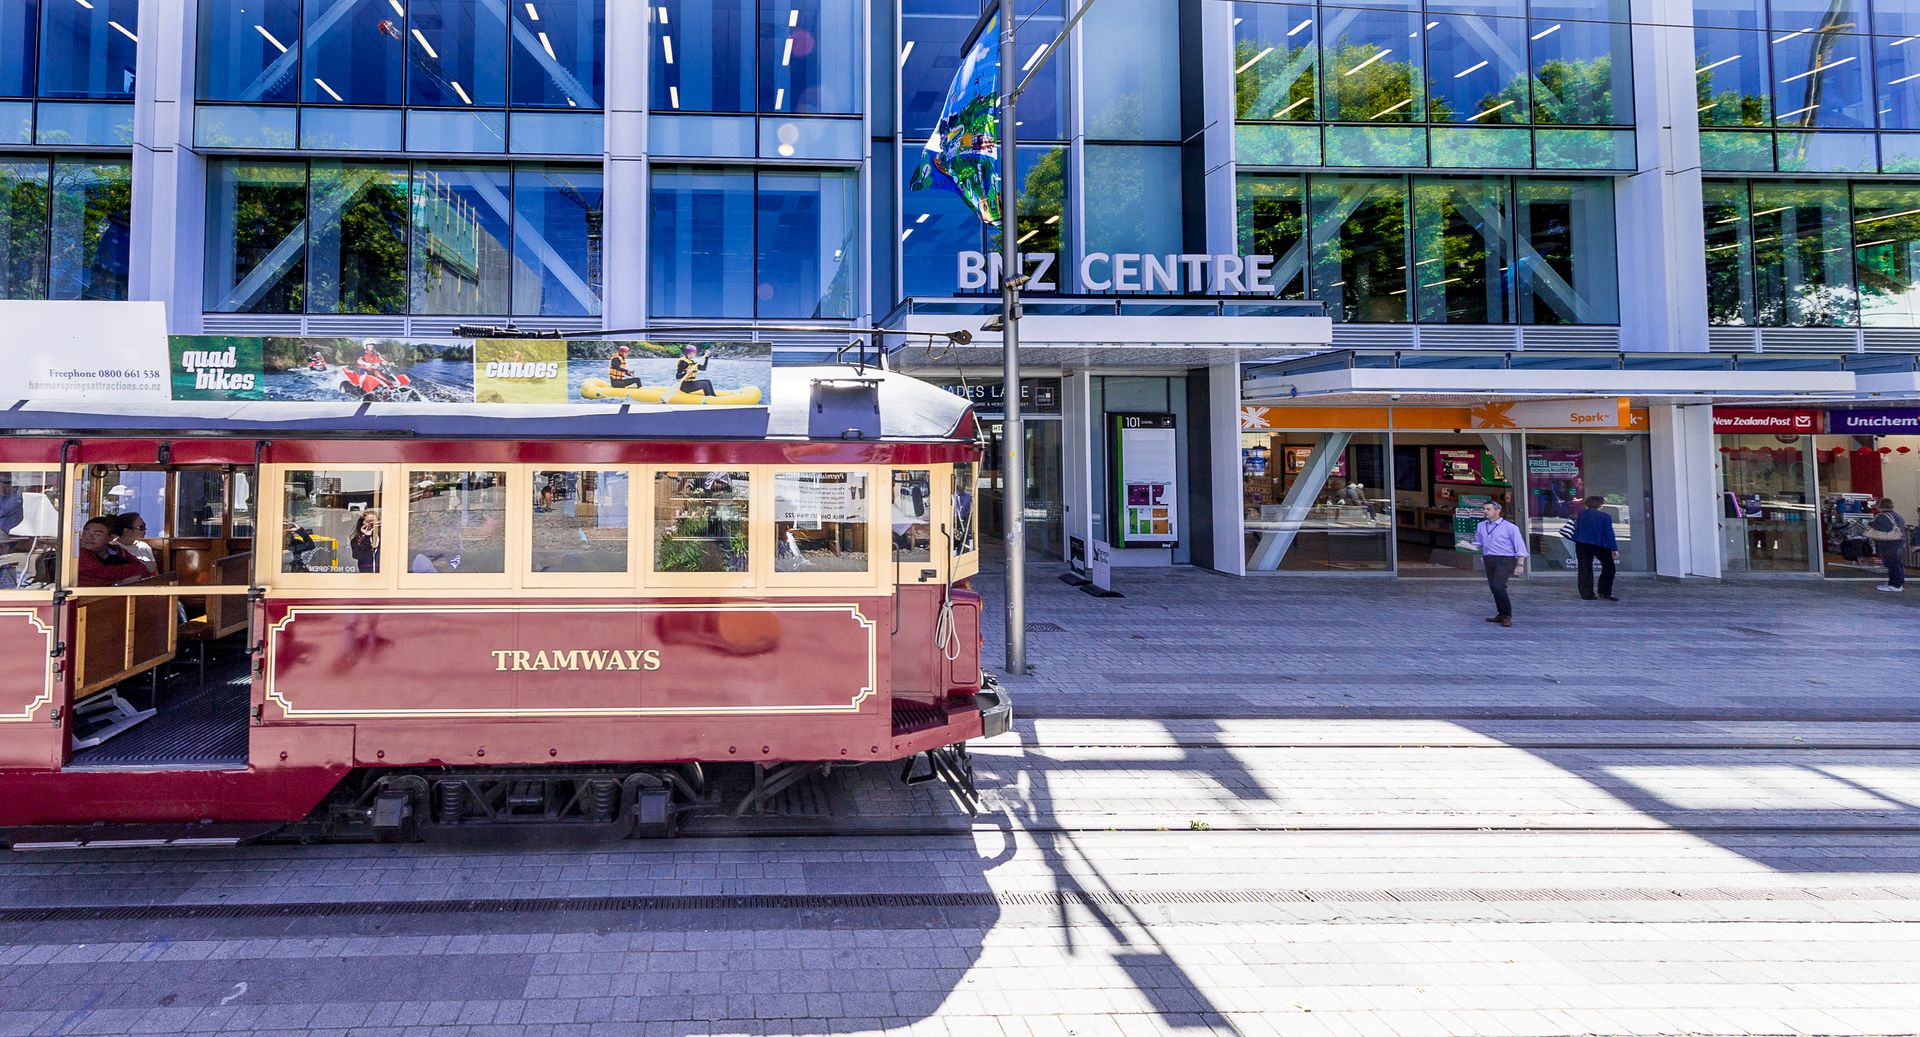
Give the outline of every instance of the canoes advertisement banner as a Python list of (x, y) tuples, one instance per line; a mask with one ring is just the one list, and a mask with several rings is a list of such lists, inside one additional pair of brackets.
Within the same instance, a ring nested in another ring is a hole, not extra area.
[(986, 224), (997, 226), (1000, 220), (1002, 180), (1000, 164), (999, 46), (998, 14), (994, 14), (978, 29), (949, 89), (942, 111), (909, 184), (914, 191), (939, 188), (955, 191)]

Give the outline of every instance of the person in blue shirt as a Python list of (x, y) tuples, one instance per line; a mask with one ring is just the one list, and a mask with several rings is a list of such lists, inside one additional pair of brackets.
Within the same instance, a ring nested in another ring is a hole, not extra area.
[(1596, 600), (1592, 569), (1596, 560), (1600, 567), (1598, 598), (1615, 602), (1620, 600), (1612, 594), (1619, 554), (1612, 515), (1604, 509), (1604, 498), (1596, 495), (1584, 498), (1584, 508), (1576, 518), (1573, 535), (1578, 569), (1578, 590), (1584, 600)]
[(1483, 505), (1483, 520), (1477, 524), (1472, 542), (1480, 549), (1484, 569), (1498, 613), (1486, 620), (1506, 627), (1512, 626), (1512, 608), (1506, 585), (1512, 576), (1523, 571), (1527, 553), (1524, 538), (1518, 527), (1504, 518), (1502, 503), (1490, 501)]

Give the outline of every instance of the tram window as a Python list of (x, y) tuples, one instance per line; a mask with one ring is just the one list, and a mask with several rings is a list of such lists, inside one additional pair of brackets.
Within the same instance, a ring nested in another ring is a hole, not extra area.
[(408, 573), (436, 573), (497, 574), (505, 572), (506, 518), (506, 473), (502, 471), (409, 471), (409, 502), (407, 532)]
[(953, 473), (953, 500), (954, 534), (952, 540), (952, 552), (955, 557), (971, 554), (976, 550), (975, 535), (977, 468), (974, 464), (957, 464)]
[(227, 501), (227, 477), (224, 472), (205, 470), (181, 470), (177, 478), (173, 536), (179, 538), (216, 538), (224, 536)]
[(53, 582), (60, 522), (59, 513), (59, 473), (55, 471), (0, 471), (0, 590), (27, 589), (49, 586)]
[(774, 474), (775, 518), (775, 571), (783, 573), (804, 572), (865, 572), (868, 568), (869, 556), (868, 533), (870, 506), (867, 475), (859, 472), (802, 472), (784, 471)]
[(255, 500), (252, 474), (248, 472), (237, 472), (232, 476), (229, 536), (236, 538), (251, 538), (254, 533), (254, 512)]
[(655, 571), (665, 573), (748, 572), (750, 559), (749, 518), (750, 475), (742, 471), (660, 471), (655, 478)]
[(283, 539), (281, 573), (378, 573), (382, 544), (382, 473), (375, 471), (289, 470), (284, 473)]
[[(164, 525), (169, 514), (168, 473), (164, 470), (108, 469), (98, 480), (102, 487), (102, 501), (96, 513), (114, 516), (138, 513), (148, 519), (148, 538), (163, 539), (168, 534)], [(96, 510), (84, 507), (76, 521), (82, 521)]]
[(535, 471), (532, 485), (531, 570), (537, 573), (625, 573), (628, 569), (630, 479), (626, 472), (595, 470)]
[(932, 472), (926, 469), (893, 471), (890, 529), (895, 558), (902, 563), (929, 562), (931, 557)]

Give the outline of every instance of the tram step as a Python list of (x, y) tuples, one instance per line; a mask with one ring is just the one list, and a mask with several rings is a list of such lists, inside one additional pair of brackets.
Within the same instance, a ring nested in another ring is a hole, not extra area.
[(114, 850), (156, 848), (199, 849), (232, 847), (270, 833), (281, 827), (277, 822), (204, 824), (52, 826), (14, 829), (1, 835), (12, 850), (23, 852), (45, 851)]

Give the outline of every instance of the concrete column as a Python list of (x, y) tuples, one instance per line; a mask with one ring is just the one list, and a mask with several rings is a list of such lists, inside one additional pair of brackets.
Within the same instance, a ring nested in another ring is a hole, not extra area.
[(1206, 372), (1210, 384), (1208, 420), (1212, 447), (1211, 472), (1206, 475), (1213, 489), (1212, 504), (1213, 550), (1211, 559), (1193, 559), (1198, 564), (1204, 564), (1217, 571), (1237, 575), (1245, 575), (1245, 513), (1240, 451), (1241, 431), (1239, 415), (1240, 385), (1239, 363), (1211, 365)]
[(607, 6), (606, 119), (606, 148), (603, 240), (605, 245), (603, 328), (643, 327), (648, 321), (648, 289), (647, 270), (649, 192), (647, 160), (647, 118), (651, 28), (655, 9), (651, 4), (612, 3)]
[(1655, 565), (1659, 575), (1677, 577), (1719, 577), (1723, 574), (1720, 547), (1720, 474), (1717, 467), (1711, 405), (1680, 405), (1656, 403), (1650, 407), (1650, 444), (1653, 486)]
[(1707, 348), (1706, 277), (1701, 245), (1704, 236), (1691, 7), (1668, 0), (1635, 0), (1632, 6), (1637, 166), (1635, 173), (1617, 180), (1616, 201), (1619, 255), (1622, 345), (1626, 350), (1701, 351)]
[(205, 199), (204, 162), (192, 149), (194, 69), (197, 5), (187, 0), (152, 0), (141, 5), (138, 21), (139, 45), (136, 76), (130, 243), (129, 298), (165, 302), (169, 333), (189, 334), (201, 331)]
[(1234, 154), (1235, 106), (1235, 77), (1232, 70), (1234, 5), (1222, 3), (1204, 3), (1201, 10), (1204, 84), (1202, 94), (1205, 117), (1203, 132), (1206, 247), (1211, 254), (1238, 254)]
[(1090, 545), (1093, 538), (1093, 481), (1095, 477), (1090, 437), (1098, 432), (1092, 407), (1092, 387), (1090, 375), (1084, 371), (1067, 371), (1062, 377), (1063, 488), (1063, 533), (1068, 538), (1077, 537)]

